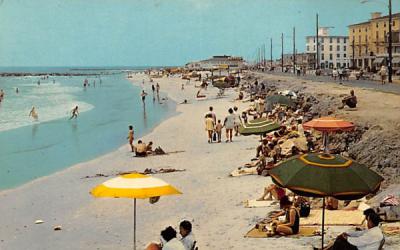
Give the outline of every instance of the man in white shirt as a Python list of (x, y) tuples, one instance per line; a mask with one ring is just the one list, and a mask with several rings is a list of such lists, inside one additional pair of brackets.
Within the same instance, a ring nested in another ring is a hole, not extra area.
[(180, 223), (180, 233), (182, 237), (180, 241), (184, 245), (185, 249), (186, 250), (194, 250), (196, 241), (192, 232), (192, 225), (189, 221), (185, 220)]
[(210, 114), (211, 115), (215, 125), (216, 123), (216, 116), (214, 112), (213, 111), (213, 107), (211, 106), (210, 105), (209, 110), (204, 116), (206, 119), (207, 117), (207, 115)]
[(185, 250), (185, 248), (181, 242), (176, 238), (176, 231), (170, 226), (161, 232), (162, 240), (163, 240), (162, 245), (162, 250)]
[(381, 220), (379, 216), (372, 210), (369, 209), (363, 212), (366, 217), (368, 229), (360, 231), (346, 232), (338, 236), (333, 244), (323, 249), (336, 250), (378, 250), (384, 238), (381, 230), (379, 224)]

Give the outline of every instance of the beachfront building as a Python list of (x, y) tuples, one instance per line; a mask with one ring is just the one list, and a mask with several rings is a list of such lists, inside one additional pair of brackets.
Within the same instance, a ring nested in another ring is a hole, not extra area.
[(199, 70), (203, 69), (207, 70), (216, 69), (231, 69), (235, 70), (238, 69), (242, 69), (246, 67), (246, 63), (243, 59), (242, 57), (239, 57), (224, 55), (220, 56), (212, 56), (214, 57), (208, 59), (195, 62), (191, 62), (185, 65), (186, 68), (195, 70)]
[[(348, 25), (349, 31), (351, 65), (357, 68), (361, 68), (374, 71), (383, 64), (387, 65), (388, 57), (388, 39), (389, 27), (388, 23), (389, 16), (382, 16), (380, 12), (371, 13), (371, 19), (365, 22)], [(393, 59), (392, 61), (394, 68), (400, 66), (400, 13), (392, 14), (392, 47)]]
[[(314, 68), (316, 61), (316, 54), (314, 53), (308, 53), (302, 52), (304, 53), (297, 53), (295, 56), (295, 64), (298, 66), (308, 69), (310, 69)], [(294, 58), (293, 54), (284, 54), (283, 57), (283, 63), (284, 67), (293, 67), (294, 62)], [(281, 63), (280, 59), (277, 60), (278, 65), (282, 64)]]
[[(328, 28), (323, 27), (320, 28), (318, 33), (319, 45), (319, 61), (320, 63), (319, 68), (324, 69), (330, 69), (344, 67), (349, 67), (349, 59), (348, 48), (349, 44), (347, 36), (337, 36), (329, 35)], [(317, 53), (316, 40), (316, 36), (306, 36), (306, 53)]]

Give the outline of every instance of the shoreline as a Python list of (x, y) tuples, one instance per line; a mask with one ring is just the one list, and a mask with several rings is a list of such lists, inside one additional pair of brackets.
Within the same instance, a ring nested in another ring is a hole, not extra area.
[[(162, 91), (178, 103), (187, 98), (190, 104), (176, 105), (176, 115), (163, 121), (148, 134), (140, 138), (147, 142), (151, 140), (166, 151), (181, 150), (185, 151), (178, 154), (140, 158), (132, 157), (127, 145), (122, 146), (113, 152), (56, 173), (44, 179), (5, 194), (0, 192), (0, 212), (4, 217), (0, 232), (0, 248), (13, 249), (126, 249), (132, 248), (133, 216), (132, 203), (131, 199), (95, 199), (88, 193), (92, 188), (108, 179), (103, 177), (84, 179), (82, 177), (99, 173), (105, 174), (120, 171), (142, 170), (147, 168), (171, 167), (187, 171), (156, 175), (181, 191), (182, 195), (162, 197), (158, 203), (152, 205), (146, 200), (139, 200), (137, 206), (137, 225), (138, 249), (142, 249), (148, 242), (158, 240), (160, 231), (170, 225), (175, 227), (183, 219), (189, 219), (193, 225), (193, 231), (200, 249), (258, 249), (267, 246), (277, 249), (310, 249), (312, 244), (317, 245), (320, 241), (320, 236), (297, 239), (291, 238), (250, 239), (242, 237), (251, 227), (275, 207), (257, 208), (244, 208), (242, 202), (247, 199), (256, 199), (261, 195), (264, 187), (271, 183), (271, 179), (256, 175), (237, 177), (227, 176), (231, 171), (249, 161), (254, 156), (259, 136), (233, 137), (233, 143), (218, 143), (208, 144), (204, 127), (203, 117), (209, 106), (213, 106), (218, 119), (225, 117), (228, 108), (236, 105), (241, 110), (249, 104), (232, 101), (237, 95), (234, 89), (227, 89), (225, 98), (215, 99), (218, 89), (210, 87), (205, 93), (210, 99), (199, 101), (194, 99), (197, 90), (192, 84), (177, 78), (154, 79), (154, 83), (159, 82)], [(344, 228), (330, 228), (327, 233), (327, 241), (337, 232)], [(307, 91), (319, 93), (313, 83)], [(348, 86), (338, 90), (333, 88), (338, 94), (349, 90)], [(45, 223), (38, 225), (33, 224), (36, 219), (43, 219)], [(61, 225), (63, 229), (59, 231), (53, 231), (54, 225)], [(393, 249), (389, 239), (385, 249)], [(374, 93), (359, 91), (364, 94), (382, 95)], [(185, 90), (180, 90), (181, 84), (185, 84)], [(145, 82), (146, 90), (152, 85)], [(361, 104), (366, 106), (366, 101), (361, 99)]]
[[(124, 142), (123, 144), (103, 154), (94, 157), (94, 158), (73, 164), (49, 174), (50, 175), (41, 176), (33, 179), (29, 181), (14, 187), (4, 189), (0, 189), (0, 195), (6, 194), (15, 190), (28, 187), (32, 184), (39, 183), (47, 178), (51, 178), (53, 175), (55, 176), (59, 174), (67, 173), (71, 168), (78, 168), (82, 165), (88, 164), (93, 161), (100, 160), (100, 158), (119, 151), (126, 147), (127, 143), (128, 142)], [(153, 133), (154, 130), (164, 122), (170, 119), (179, 114), (176, 108), (173, 110), (171, 110), (171, 115), (167, 116), (167, 118), (156, 123), (147, 131), (140, 135), (139, 139), (148, 135), (149, 134)], [(64, 118), (57, 118), (57, 119), (46, 121), (40, 122), (44, 124), (49, 123), (53, 123), (51, 122), (57, 123), (58, 120), (62, 120)], [(135, 86), (140, 88), (140, 84), (135, 84), (127, 78), (125, 78), (129, 83)], [(177, 106), (177, 103), (171, 98), (172, 102)], [(84, 113), (92, 110), (93, 108), (80, 113)], [(33, 125), (26, 125), (17, 128), (21, 128)], [(6, 131), (8, 130), (3, 130)]]

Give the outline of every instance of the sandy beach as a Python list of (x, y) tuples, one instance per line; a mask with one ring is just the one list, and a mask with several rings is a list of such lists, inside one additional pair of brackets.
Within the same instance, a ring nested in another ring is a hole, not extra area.
[[(168, 168), (185, 169), (186, 171), (155, 175), (170, 183), (182, 191), (183, 195), (162, 197), (157, 204), (149, 204), (148, 200), (139, 200), (137, 212), (138, 216), (137, 227), (138, 249), (143, 249), (148, 242), (159, 240), (160, 231), (169, 225), (176, 227), (183, 218), (193, 222), (193, 230), (200, 249), (312, 249), (312, 245), (319, 245), (320, 236), (296, 239), (292, 238), (254, 239), (243, 238), (244, 234), (250, 229), (273, 208), (244, 208), (242, 201), (257, 198), (262, 194), (263, 188), (271, 182), (271, 178), (253, 175), (233, 178), (228, 176), (230, 172), (248, 162), (255, 156), (255, 148), (258, 144), (259, 136), (233, 137), (233, 143), (220, 143), (208, 144), (203, 118), (209, 106), (213, 106), (218, 119), (223, 120), (229, 107), (238, 106), (241, 111), (249, 104), (232, 101), (239, 94), (233, 89), (226, 90), (224, 98), (216, 98), (218, 90), (210, 87), (204, 93), (208, 98), (202, 101), (194, 100), (198, 88), (193, 87), (200, 82), (182, 80), (178, 78), (158, 78), (153, 81), (161, 85), (162, 97), (166, 94), (178, 104), (187, 99), (189, 103), (177, 105), (177, 114), (159, 125), (150, 133), (141, 139), (146, 142), (153, 141), (156, 146), (160, 146), (167, 152), (179, 151), (183, 152), (160, 156), (152, 156), (145, 158), (135, 158), (129, 151), (129, 145), (124, 145), (115, 151), (93, 160), (75, 165), (67, 169), (39, 179), (14, 189), (0, 192), (0, 214), (2, 214), (0, 230), (0, 249), (131, 249), (133, 237), (132, 201), (127, 199), (95, 199), (88, 193), (92, 188), (112, 177), (83, 178), (98, 174), (111, 175), (121, 171), (142, 171), (147, 168)], [(359, 111), (339, 111), (339, 115), (357, 123), (380, 124), (384, 133), (392, 133), (399, 125), (400, 117), (395, 115), (400, 110), (400, 97), (396, 95), (373, 91), (365, 89), (354, 88), (359, 99)], [(337, 99), (342, 94), (347, 94), (351, 88), (331, 83), (313, 83), (309, 81), (296, 80), (292, 77), (262, 76), (269, 81), (281, 80), (282, 87), (305, 86), (305, 91), (320, 94), (329, 94)], [(140, 84), (144, 77), (146, 90), (150, 95), (146, 98), (151, 99), (151, 85), (147, 76), (137, 74), (131, 80), (133, 84)], [(395, 240), (389, 239), (384, 249), (396, 249), (398, 245)], [(343, 228), (328, 230), (328, 240)], [(58, 225), (62, 226), (62, 231), (54, 231), (53, 227)], [(42, 224), (34, 224), (39, 219), (45, 222)], [(181, 90), (181, 84), (185, 84), (185, 89)]]

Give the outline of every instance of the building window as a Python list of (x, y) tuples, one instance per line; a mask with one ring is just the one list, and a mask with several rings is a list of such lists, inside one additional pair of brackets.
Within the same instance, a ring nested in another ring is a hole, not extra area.
[(386, 22), (384, 22), (384, 27), (386, 27)]
[(353, 33), (355, 33), (355, 29), (353, 27)]
[(365, 41), (368, 42), (368, 36), (366, 34), (365, 39)]
[(387, 42), (388, 41), (387, 36), (387, 34), (385, 30), (384, 33), (384, 41)]
[(331, 44), (333, 42), (332, 39), (333, 41), (332, 36), (329, 41)]
[(309, 45), (307, 45), (307, 51), (309, 51)]
[(340, 43), (340, 38), (338, 36), (337, 40), (337, 43)]
[(343, 46), (343, 51), (346, 51), (347, 47), (348, 46)]
[(313, 37), (313, 41), (315, 44), (315, 39), (317, 38)]
[(379, 23), (376, 23), (376, 28), (380, 27), (379, 26)]
[(347, 54), (343, 54), (343, 57), (346, 58), (347, 56)]
[(379, 33), (380, 32), (376, 31), (376, 40), (379, 40)]
[(340, 58), (340, 54), (337, 54), (337, 58)]
[(361, 28), (359, 28), (359, 32), (361, 32)]
[(324, 54), (321, 55), (321, 60), (324, 60)]
[(358, 38), (360, 44), (361, 42), (361, 35), (359, 35), (359, 40)]
[(345, 43), (347, 42), (347, 38), (345, 37), (343, 40), (344, 44)]
[(365, 28), (365, 32), (367, 32), (367, 28)]
[(322, 36), (321, 40), (321, 43), (324, 43), (324, 38)]
[(337, 49), (335, 50), (340, 51), (340, 45), (337, 45)]
[(395, 26), (395, 21), (393, 21), (393, 26)]
[(333, 55), (331, 54), (329, 54), (329, 59), (332, 60), (333, 59)]
[(324, 51), (324, 45), (321, 45), (321, 51)]
[(314, 44), (313, 48), (313, 51), (316, 51), (316, 46)]
[(329, 47), (329, 51), (332, 51), (332, 47), (334, 46), (330, 45)]

